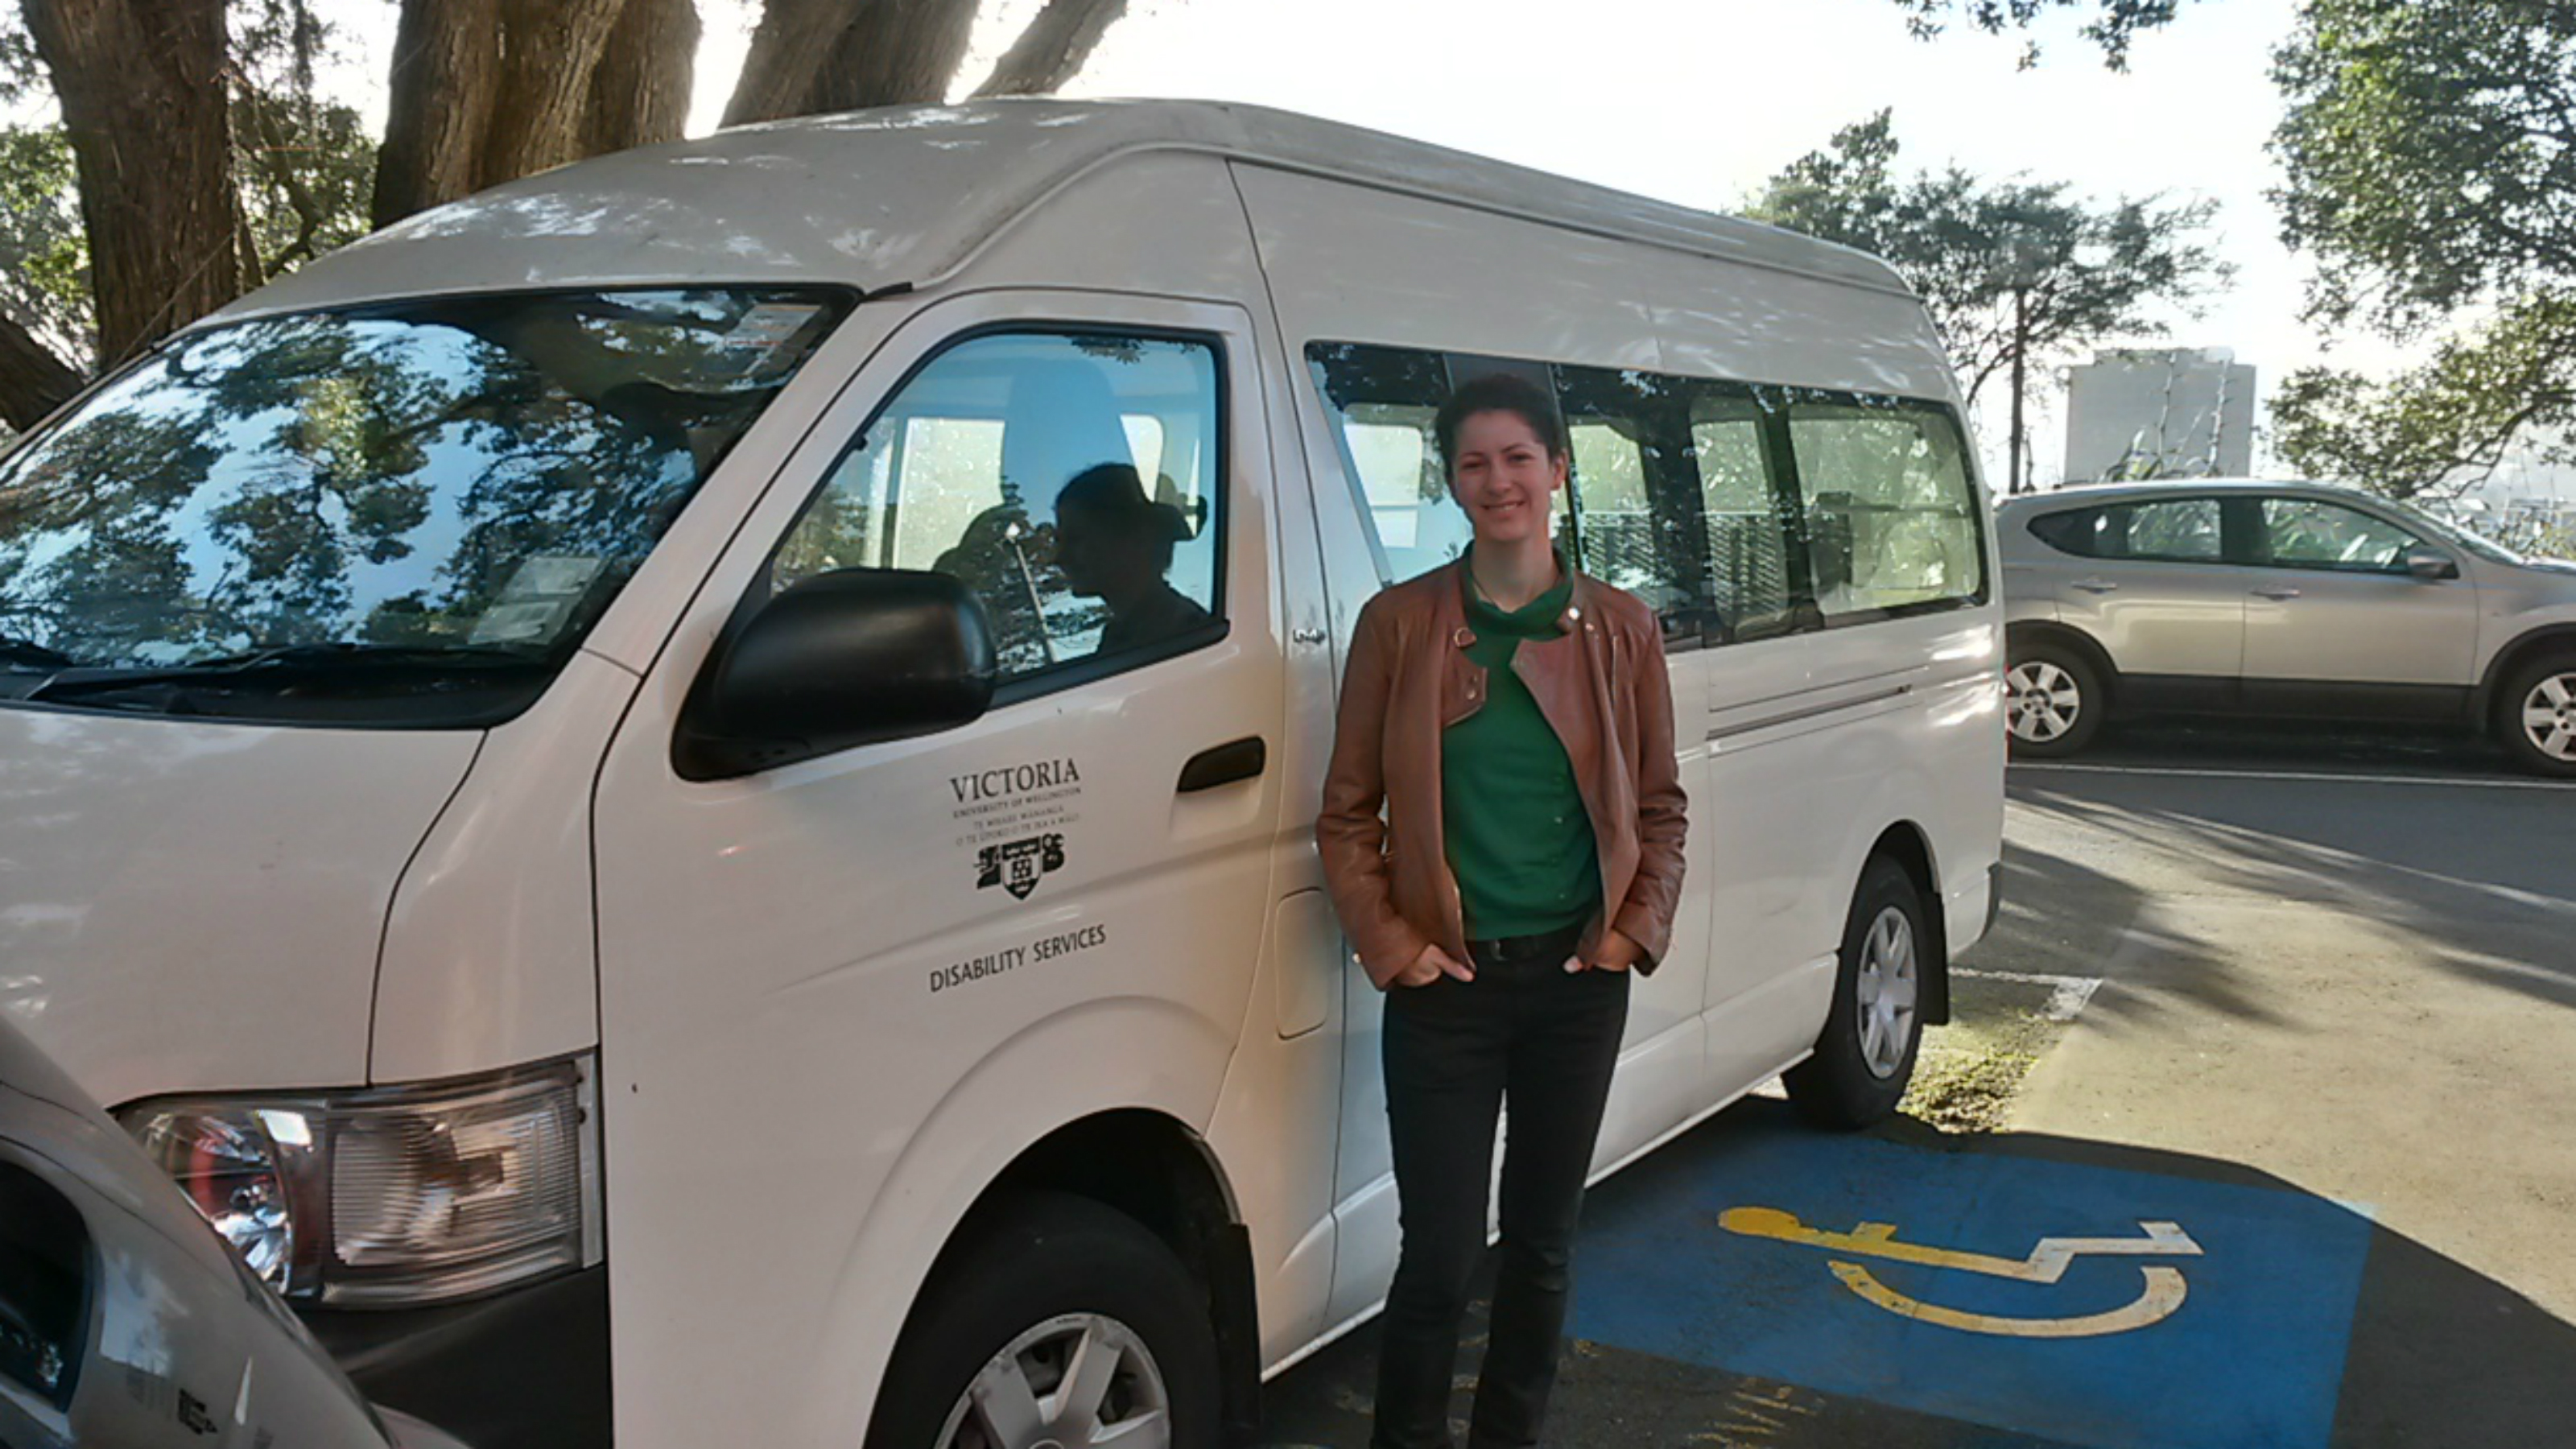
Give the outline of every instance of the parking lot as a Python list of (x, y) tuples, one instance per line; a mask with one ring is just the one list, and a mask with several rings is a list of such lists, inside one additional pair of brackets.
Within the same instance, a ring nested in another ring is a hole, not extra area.
[[(2511, 776), (2485, 747), (2438, 734), (2135, 728), (2074, 763), (2013, 768), (2004, 919), (1966, 964), (1961, 1020), (1927, 1045), (1925, 1087), (1887, 1130), (1848, 1139), (1809, 1134), (1773, 1099), (1748, 1100), (1596, 1190), (1588, 1208), (1573, 1343), (1551, 1442), (1569, 1446), (2078, 1446), (2082, 1449), (2333, 1449), (2563, 1442), (2576, 1413), (2576, 1271), (2563, 1249), (2576, 1194), (2576, 1146), (2556, 1083), (2576, 1051), (2576, 788)], [(1277, 1446), (1365, 1444), (1372, 1337), (1366, 1329), (1273, 1383), (1268, 1424)]]

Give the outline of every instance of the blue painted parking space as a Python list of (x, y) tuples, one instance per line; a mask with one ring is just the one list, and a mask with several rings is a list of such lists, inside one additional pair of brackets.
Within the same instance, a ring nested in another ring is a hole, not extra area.
[(1573, 1333), (1591, 1343), (2089, 1449), (2328, 1449), (2373, 1225), (2363, 1211), (2289, 1190), (1809, 1132), (1776, 1122), (1751, 1125), (1667, 1172), (1644, 1166), (1630, 1190), (1601, 1196), (1587, 1216)]

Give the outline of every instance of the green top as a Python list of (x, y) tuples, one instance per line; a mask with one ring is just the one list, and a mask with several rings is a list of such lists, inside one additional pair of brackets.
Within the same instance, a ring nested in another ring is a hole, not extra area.
[(1464, 559), (1459, 566), (1468, 626), (1475, 639), (1463, 652), (1486, 671), (1486, 698), (1479, 710), (1445, 729), (1442, 739), (1442, 801), (1446, 858), (1459, 886), (1467, 936), (1476, 940), (1541, 934), (1586, 920), (1601, 900), (1596, 841), (1565, 749), (1511, 663), (1523, 639), (1554, 639), (1571, 594), (1571, 575), (1561, 567), (1559, 584), (1524, 607), (1507, 613), (1482, 596)]

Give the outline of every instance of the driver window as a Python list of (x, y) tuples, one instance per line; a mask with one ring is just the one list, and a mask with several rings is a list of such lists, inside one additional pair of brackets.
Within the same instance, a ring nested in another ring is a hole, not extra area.
[(2400, 571), (2405, 550), (2419, 541), (2395, 525), (2345, 506), (2306, 498), (2268, 498), (2263, 501), (2264, 530), (2269, 562), (2275, 566), (2369, 572)]
[(1004, 681), (1078, 661), (1208, 639), (1218, 613), (1220, 478), (1216, 349), (1206, 342), (1101, 332), (990, 334), (957, 344), (930, 361), (882, 410), (833, 470), (774, 558), (772, 584), (778, 590), (825, 571), (852, 568), (932, 570), (966, 581), (985, 605)]

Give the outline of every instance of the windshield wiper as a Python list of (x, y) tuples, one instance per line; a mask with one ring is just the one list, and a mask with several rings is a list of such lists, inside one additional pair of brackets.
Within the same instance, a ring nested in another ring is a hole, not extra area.
[(22, 639), (0, 636), (0, 665), (33, 670), (59, 670), (76, 666), (79, 661), (58, 651)]
[(542, 669), (550, 662), (544, 653), (522, 647), (486, 645), (440, 647), (338, 642), (277, 646), (169, 666), (63, 668), (18, 697), (24, 702), (169, 684), (227, 687), (261, 684), (287, 685), (349, 675), (415, 674), (436, 679), (456, 674)]

